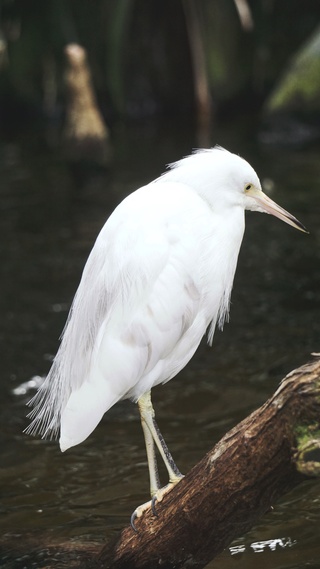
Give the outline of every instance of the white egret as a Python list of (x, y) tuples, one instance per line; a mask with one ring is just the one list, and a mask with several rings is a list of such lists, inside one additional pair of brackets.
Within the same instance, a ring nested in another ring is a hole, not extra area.
[[(105, 413), (119, 400), (129, 398), (138, 403), (146, 446), (150, 479), (150, 490), (153, 500), (159, 500), (182, 476), (175, 464), (156, 424), (150, 393), (153, 386), (169, 381), (189, 362), (208, 328), (208, 340), (211, 345), (216, 325), (221, 328), (228, 314), (230, 296), (240, 247), (245, 227), (245, 210), (269, 213), (298, 229), (306, 231), (302, 224), (263, 193), (257, 174), (245, 160), (219, 147), (199, 151), (171, 165), (164, 175), (134, 192), (121, 202), (106, 222), (97, 239), (84, 269), (80, 284), (72, 305), (59, 350), (46, 380), (31, 402), (36, 408), (29, 414), (33, 421), (26, 431), (31, 434), (40, 433), (43, 437), (60, 435), (60, 445), (62, 452), (84, 441), (96, 427)], [(161, 490), (155, 453), (156, 445), (169, 474), (169, 484)], [(141, 514), (151, 501), (135, 509), (133, 519)]]

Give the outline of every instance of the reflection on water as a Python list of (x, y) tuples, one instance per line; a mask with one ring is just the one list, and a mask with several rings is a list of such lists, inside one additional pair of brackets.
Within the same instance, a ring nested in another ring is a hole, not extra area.
[[(150, 129), (118, 132), (115, 140), (114, 161), (108, 171), (92, 171), (67, 167), (58, 152), (46, 147), (38, 136), (1, 143), (1, 265), (1, 331), (3, 350), (1, 361), (1, 514), (1, 567), (23, 567), (23, 560), (8, 551), (15, 544), (39, 537), (46, 543), (72, 540), (103, 542), (126, 524), (133, 509), (148, 497), (148, 477), (143, 439), (137, 409), (129, 402), (122, 402), (110, 411), (86, 442), (62, 455), (56, 443), (28, 437), (21, 433), (27, 424), (25, 404), (31, 395), (29, 381), (45, 375), (48, 370), (88, 253), (99, 230), (112, 209), (128, 193), (161, 173), (165, 164), (187, 154), (196, 143), (192, 132)], [(268, 216), (248, 212), (246, 234), (239, 261), (231, 307), (231, 321), (222, 333), (217, 333), (211, 350), (204, 342), (187, 368), (173, 382), (154, 390), (154, 400), (159, 424), (178, 465), (184, 473), (233, 425), (265, 400), (287, 372), (306, 361), (311, 351), (319, 351), (320, 322), (317, 316), (320, 303), (319, 226), (318, 184), (320, 169), (317, 150), (287, 152), (254, 147), (240, 131), (226, 132), (212, 140), (244, 155), (255, 166), (261, 178), (272, 180), (273, 198), (300, 219), (311, 231), (308, 237)], [(286, 497), (247, 535), (236, 540), (212, 566), (227, 569), (237, 560), (238, 569), (256, 567), (258, 557), (259, 567), (308, 567), (320, 560), (319, 531), (319, 482), (302, 485)], [(32, 567), (27, 559), (24, 566)]]

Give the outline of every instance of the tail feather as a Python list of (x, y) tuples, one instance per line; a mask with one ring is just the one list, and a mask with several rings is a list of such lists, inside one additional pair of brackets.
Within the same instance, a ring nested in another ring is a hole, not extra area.
[(119, 399), (119, 394), (112, 390), (108, 382), (99, 380), (92, 381), (86, 380), (79, 389), (72, 392), (61, 416), (61, 430), (59, 443), (62, 452), (73, 446), (81, 443), (89, 436), (96, 427), (102, 418), (105, 412), (113, 406)]
[(65, 390), (61, 395), (61, 380), (59, 367), (55, 361), (46, 379), (34, 397), (28, 402), (28, 406), (33, 407), (28, 416), (32, 420), (30, 425), (23, 431), (30, 435), (40, 434), (42, 438), (57, 439), (59, 435), (61, 414), (63, 408), (71, 393)]

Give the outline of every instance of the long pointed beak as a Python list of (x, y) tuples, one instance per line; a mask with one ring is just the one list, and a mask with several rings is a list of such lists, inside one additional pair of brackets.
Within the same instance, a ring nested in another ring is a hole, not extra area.
[(291, 214), (272, 200), (265, 194), (260, 190), (255, 189), (257, 188), (252, 188), (245, 193), (256, 201), (260, 211), (273, 215), (277, 217), (286, 223), (305, 233), (309, 233), (302, 223), (298, 220)]

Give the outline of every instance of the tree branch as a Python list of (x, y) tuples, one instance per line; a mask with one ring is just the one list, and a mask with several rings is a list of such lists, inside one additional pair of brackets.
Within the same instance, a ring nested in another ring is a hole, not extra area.
[(97, 559), (97, 566), (106, 569), (152, 569), (160, 566), (164, 569), (191, 567), (202, 568), (237, 536), (250, 529), (263, 514), (269, 510), (278, 498), (308, 477), (320, 475), (320, 359), (316, 360), (292, 372), (283, 380), (275, 394), (261, 407), (225, 435), (222, 439), (157, 506), (158, 518), (149, 511), (136, 522), (137, 534), (129, 527), (123, 530), (117, 542), (104, 548)]

